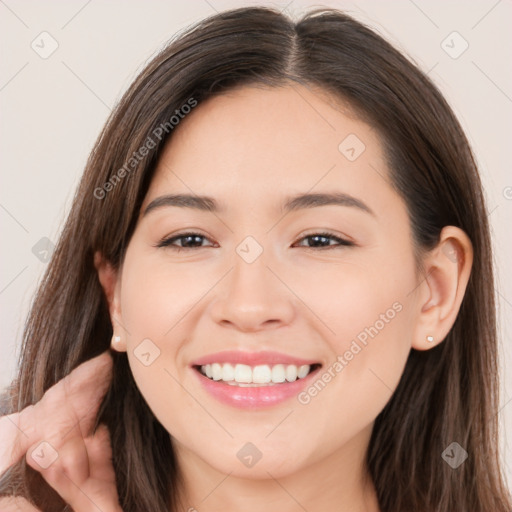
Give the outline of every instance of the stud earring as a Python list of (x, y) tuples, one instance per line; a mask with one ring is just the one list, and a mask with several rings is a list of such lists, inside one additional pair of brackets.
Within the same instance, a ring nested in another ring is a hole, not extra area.
[(426, 338), (428, 343), (429, 342), (430, 343), (434, 341), (434, 337), (430, 335), (429, 334)]
[(113, 343), (116, 344), (120, 342), (121, 341), (121, 337), (116, 335), (116, 336), (113, 337)]

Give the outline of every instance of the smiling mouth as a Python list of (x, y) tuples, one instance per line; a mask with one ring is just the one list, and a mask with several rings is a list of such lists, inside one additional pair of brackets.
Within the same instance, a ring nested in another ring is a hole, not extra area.
[(293, 382), (304, 378), (317, 369), (321, 367), (321, 364), (304, 365), (282, 364), (252, 366), (243, 364), (217, 363), (193, 366), (193, 368), (207, 378), (213, 381), (228, 385), (242, 387), (255, 387), (274, 386)]

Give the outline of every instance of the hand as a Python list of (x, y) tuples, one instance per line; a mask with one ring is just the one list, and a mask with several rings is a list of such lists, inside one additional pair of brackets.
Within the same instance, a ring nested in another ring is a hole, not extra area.
[(100, 403), (108, 388), (112, 377), (112, 359), (108, 351), (79, 366), (63, 379), (47, 390), (40, 401), (16, 413), (0, 418), (0, 474), (24, 456), (29, 466), (41, 473), (43, 477), (76, 512), (90, 512), (100, 510), (104, 512), (120, 512), (114, 471), (111, 460), (112, 454), (108, 429), (105, 425), (100, 425), (93, 436), (92, 432)]

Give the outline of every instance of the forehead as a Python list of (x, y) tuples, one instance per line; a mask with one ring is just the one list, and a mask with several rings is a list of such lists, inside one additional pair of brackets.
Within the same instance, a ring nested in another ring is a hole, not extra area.
[(270, 200), (277, 195), (335, 188), (350, 193), (368, 196), (373, 189), (374, 195), (396, 194), (387, 181), (388, 173), (382, 148), (377, 132), (369, 125), (358, 119), (350, 108), (321, 90), (295, 84), (278, 88), (245, 86), (211, 98), (195, 107), (175, 128), (162, 154), (145, 201), (145, 205), (156, 196), (169, 191), (216, 196), (229, 202), (238, 197), (250, 201)]

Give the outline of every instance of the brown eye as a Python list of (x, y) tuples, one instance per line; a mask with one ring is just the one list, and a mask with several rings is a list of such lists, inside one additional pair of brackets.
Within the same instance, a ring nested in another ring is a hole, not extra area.
[[(178, 250), (185, 249), (190, 249), (206, 247), (202, 245), (202, 241), (207, 239), (204, 235), (197, 233), (188, 232), (186, 233), (182, 233), (162, 240), (156, 247), (167, 247)], [(176, 245), (175, 242), (181, 240), (181, 245)]]
[[(311, 240), (313, 245), (304, 247), (308, 248), (318, 248), (322, 249), (329, 248), (333, 248), (341, 246), (351, 246), (355, 245), (351, 242), (341, 238), (329, 232), (323, 232), (319, 233), (315, 233), (307, 235), (300, 239), (300, 241), (305, 240)], [(331, 240), (336, 242), (334, 245), (329, 243)]]

